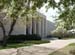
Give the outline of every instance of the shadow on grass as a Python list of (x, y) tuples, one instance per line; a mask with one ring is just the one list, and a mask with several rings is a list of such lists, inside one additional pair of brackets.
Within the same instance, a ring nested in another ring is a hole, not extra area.
[(56, 51), (50, 54), (48, 55), (67, 55), (67, 54), (60, 51)]
[(50, 41), (44, 40), (43, 41), (41, 40), (38, 41), (34, 40), (32, 41), (26, 41), (19, 43), (7, 43), (7, 45), (8, 46), (4, 47), (1, 45), (0, 44), (0, 49), (5, 49), (12, 48), (16, 48), (26, 46), (30, 46), (35, 44), (39, 44), (50, 43)]
[(67, 46), (54, 52), (48, 55), (75, 55), (75, 43), (72, 43)]

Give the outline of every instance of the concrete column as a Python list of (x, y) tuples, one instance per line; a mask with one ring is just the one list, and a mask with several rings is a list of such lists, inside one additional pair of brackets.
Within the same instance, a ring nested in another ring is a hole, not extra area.
[(46, 37), (47, 35), (47, 20), (45, 18), (44, 23), (44, 33)]
[(36, 32), (38, 36), (39, 34), (39, 22), (40, 22), (37, 18), (36, 25)]
[(39, 20), (38, 23), (38, 33), (41, 37), (41, 20)]
[(36, 34), (36, 19), (34, 17), (34, 34)]
[(32, 18), (30, 18), (29, 21), (29, 34), (32, 34)]
[(26, 36), (26, 17), (25, 19), (25, 24), (24, 29), (24, 33)]
[(45, 34), (44, 32), (44, 28), (45, 28), (44, 24), (45, 24), (44, 20), (46, 19), (42, 18), (41, 25), (41, 35), (43, 39)]
[(36, 34), (36, 19), (34, 18), (32, 18), (32, 34)]

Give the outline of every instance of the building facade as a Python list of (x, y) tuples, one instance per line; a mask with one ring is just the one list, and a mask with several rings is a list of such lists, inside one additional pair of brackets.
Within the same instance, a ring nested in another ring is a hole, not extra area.
[[(23, 21), (25, 21), (25, 24), (20, 24), (22, 23), (18, 24), (19, 20), (17, 20), (17, 22), (12, 33), (12, 35), (16, 35), (23, 34), (25, 35), (30, 34), (35, 34), (39, 35), (43, 38), (47, 36), (49, 32), (50, 29), (52, 31), (54, 29), (52, 29), (48, 26), (49, 24), (48, 22), (50, 21), (46, 20), (46, 16), (38, 12), (36, 13), (40, 16), (38, 17), (42, 17), (40, 18), (35, 19), (37, 18), (27, 18)], [(10, 22), (6, 25), (5, 26), (7, 34), (10, 28)], [(0, 29), (0, 40), (4, 39), (3, 38), (3, 36), (1, 28)], [(51, 21), (50, 23), (51, 24)], [(51, 26), (53, 25), (50, 25)], [(53, 26), (54, 28), (54, 25)], [(48, 24), (48, 25), (47, 25), (47, 24)]]

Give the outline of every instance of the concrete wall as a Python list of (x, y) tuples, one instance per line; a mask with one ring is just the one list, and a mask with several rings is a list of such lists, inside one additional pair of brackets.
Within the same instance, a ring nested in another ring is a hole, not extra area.
[(52, 22), (48, 20), (46, 20), (46, 31), (47, 35), (50, 35), (52, 31), (56, 29), (55, 23)]
[[(12, 35), (13, 35), (17, 34), (15, 35), (22, 34), (26, 34), (25, 30), (26, 32), (26, 25), (25, 25), (21, 23), (19, 25), (18, 21), (14, 27), (14, 31), (13, 29)], [(8, 34), (10, 27), (11, 22), (9, 22), (5, 25), (6, 33), (7, 34)], [(4, 39), (3, 38), (3, 35), (1, 27), (0, 29), (0, 40)]]
[[(42, 19), (37, 19), (39, 20), (32, 19), (32, 18), (27, 21), (25, 19), (25, 24), (24, 24), (18, 20), (17, 21), (17, 22), (12, 33), (14, 35), (22, 34), (26, 34), (26, 30), (27, 32), (26, 28), (28, 28), (28, 33), (30, 34), (37, 34), (41, 36), (42, 38), (50, 34), (50, 32), (54, 30), (55, 28), (55, 24), (47, 20), (46, 21), (46, 16), (41, 14), (42, 13), (38, 13), (41, 18), (42, 16)], [(6, 30), (7, 34), (8, 32), (9, 31), (11, 22), (8, 22), (6, 26), (5, 24)], [(0, 28), (0, 41), (3, 37), (2, 34), (2, 30)], [(29, 24), (27, 26), (27, 22), (29, 21)], [(32, 32), (33, 30), (33, 33)]]

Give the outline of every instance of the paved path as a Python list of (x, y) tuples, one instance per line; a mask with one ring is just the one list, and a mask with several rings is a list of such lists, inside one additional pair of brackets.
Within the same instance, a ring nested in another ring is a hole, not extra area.
[(36, 45), (35, 46), (43, 47), (44, 49), (44, 47), (49, 49), (53, 49), (51, 52), (51, 53), (55, 51), (64, 47), (70, 44), (71, 43), (75, 43), (75, 39), (69, 39), (67, 40), (55, 40), (53, 41), (52, 39), (51, 43), (44, 44)]
[(71, 43), (75, 43), (75, 39), (70, 39), (66, 40), (55, 40), (53, 41), (52, 39), (51, 43), (44, 44), (36, 45), (35, 46), (43, 47), (50, 48), (59, 49)]
[[(57, 50), (66, 46), (71, 43), (75, 43), (75, 39), (71, 39), (67, 40), (57, 40), (51, 41), (51, 43), (44, 44), (36, 45), (25, 47), (18, 48), (16, 49), (12, 49), (0, 50), (0, 55), (47, 55), (50, 53), (51, 53)], [(17, 53), (18, 51), (18, 54)]]

